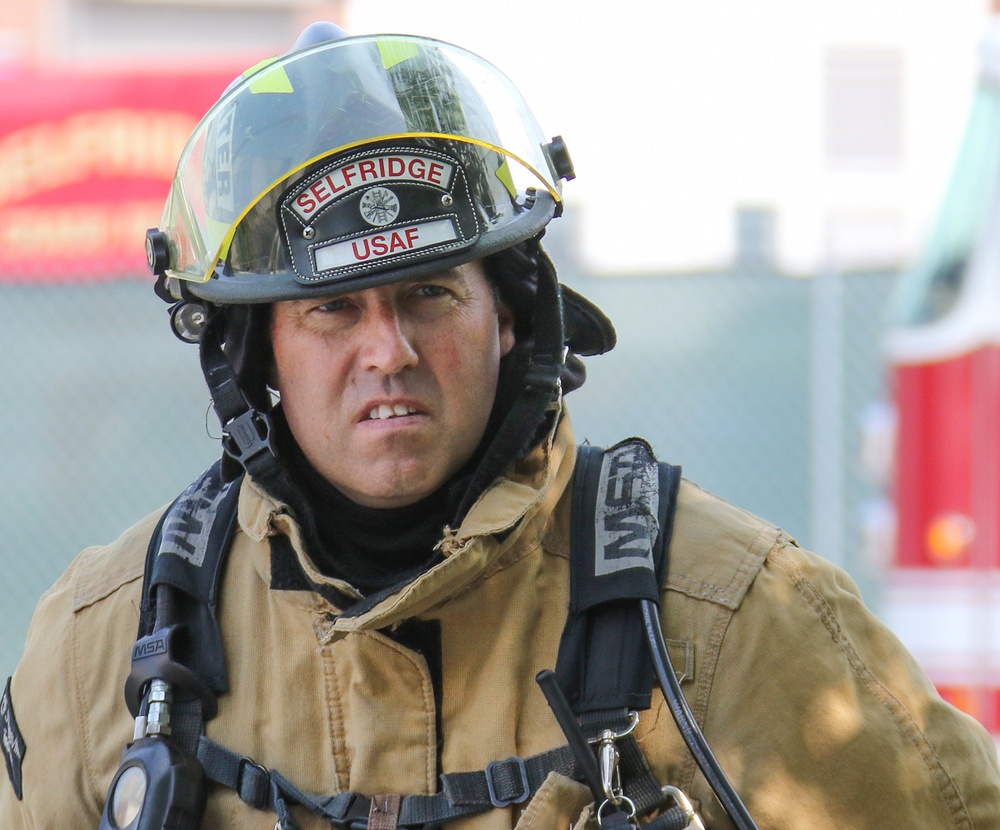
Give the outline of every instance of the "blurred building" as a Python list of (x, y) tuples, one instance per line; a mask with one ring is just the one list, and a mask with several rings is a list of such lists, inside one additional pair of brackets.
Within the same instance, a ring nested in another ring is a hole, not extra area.
[(807, 276), (823, 269), (896, 265), (914, 254), (933, 221), (970, 105), (978, 64), (977, 49), (990, 9), (990, 0), (813, 0), (809, 2), (714, 0), (663, 0), (655, 4), (625, 0), (594, 14), (579, 14), (571, 3), (508, 0), (486, 27), (440, 11), (442, 4), (386, 0), (376, 3), (353, 2), (346, 10), (347, 23), (366, 32), (389, 24), (459, 42), (506, 67), (550, 131), (565, 135), (579, 176), (566, 190), (568, 203), (581, 208), (580, 251), (590, 269), (604, 274), (715, 271), (746, 255), (746, 242), (770, 253), (784, 273)]
[(265, 55), (288, 47), (306, 24), (317, 19), (339, 20), (345, 0), (134, 0), (12, 0), (0, 6), (0, 60), (35, 65), (67, 64), (129, 65), (137, 68), (170, 65), (180, 68), (192, 61), (200, 65), (224, 62), (232, 55), (246, 56), (255, 62)]
[(7, 61), (111, 63), (182, 68), (240, 57), (246, 65), (288, 47), (307, 21), (329, 18), (355, 32), (406, 31), (461, 43), (507, 70), (549, 130), (566, 136), (579, 177), (567, 190), (567, 201), (580, 211), (579, 253), (589, 269), (603, 274), (712, 271), (765, 253), (785, 273), (807, 275), (824, 268), (895, 266), (911, 257), (930, 227), (968, 111), (978, 63), (976, 50), (992, 0), (925, 0), (916, 7), (905, 0), (823, 0), (797, 5), (778, 0), (625, 1), (599, 14), (581, 14), (576, 3), (506, 0), (485, 23), (477, 13), (456, 13), (453, 0), (56, 0), (16, 0), (0, 7), (0, 53)]

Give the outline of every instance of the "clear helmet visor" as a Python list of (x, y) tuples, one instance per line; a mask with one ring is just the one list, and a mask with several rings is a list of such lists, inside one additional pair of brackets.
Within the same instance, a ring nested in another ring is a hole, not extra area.
[[(525, 210), (526, 194), (546, 192), (555, 203), (560, 200), (560, 160), (516, 88), (494, 66), (465, 50), (439, 41), (407, 36), (371, 36), (332, 41), (263, 63), (235, 82), (199, 124), (182, 153), (161, 222), (170, 252), (169, 276), (200, 283), (209, 280), (223, 262), (231, 277), (289, 270), (289, 239), (310, 249), (309, 205), (352, 187), (374, 225), (386, 225), (398, 193), (393, 185), (437, 187), (445, 207), (460, 184), (475, 215), (471, 233), (481, 236), (502, 228)], [(322, 282), (328, 273), (314, 264), (301, 274), (300, 282)], [(426, 233), (448, 234), (444, 221), (438, 216)], [(327, 261), (341, 255), (328, 244), (322, 250)], [(375, 236), (353, 235), (374, 250)]]

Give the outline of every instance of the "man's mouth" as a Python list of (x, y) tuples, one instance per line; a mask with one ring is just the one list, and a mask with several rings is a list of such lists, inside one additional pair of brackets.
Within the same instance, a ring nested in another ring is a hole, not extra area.
[(373, 407), (369, 413), (369, 420), (382, 420), (409, 415), (418, 413), (416, 409), (410, 406), (403, 404), (387, 405), (389, 404), (382, 404), (376, 407)]

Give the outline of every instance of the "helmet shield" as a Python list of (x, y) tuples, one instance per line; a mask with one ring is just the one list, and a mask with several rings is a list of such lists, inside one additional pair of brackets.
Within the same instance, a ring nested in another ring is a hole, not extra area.
[(391, 281), (400, 270), (410, 273), (421, 263), (453, 264), (487, 255), (536, 234), (550, 219), (560, 198), (559, 172), (543, 133), (515, 87), (496, 68), (469, 52), (443, 42), (408, 36), (371, 36), (331, 41), (263, 63), (236, 81), (200, 123), (183, 151), (161, 223), (171, 253), (167, 276), (186, 280), (194, 293), (216, 302), (262, 302), (295, 297), (321, 286), (344, 288)]

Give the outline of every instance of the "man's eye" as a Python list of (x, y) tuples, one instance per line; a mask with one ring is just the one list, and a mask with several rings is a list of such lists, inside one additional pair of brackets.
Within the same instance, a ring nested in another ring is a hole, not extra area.
[(419, 286), (416, 293), (421, 296), (430, 297), (437, 297), (446, 295), (448, 292), (446, 288), (442, 286), (433, 284)]
[(347, 302), (342, 299), (337, 299), (326, 303), (318, 307), (319, 310), (325, 312), (336, 312), (342, 310), (347, 307)]

